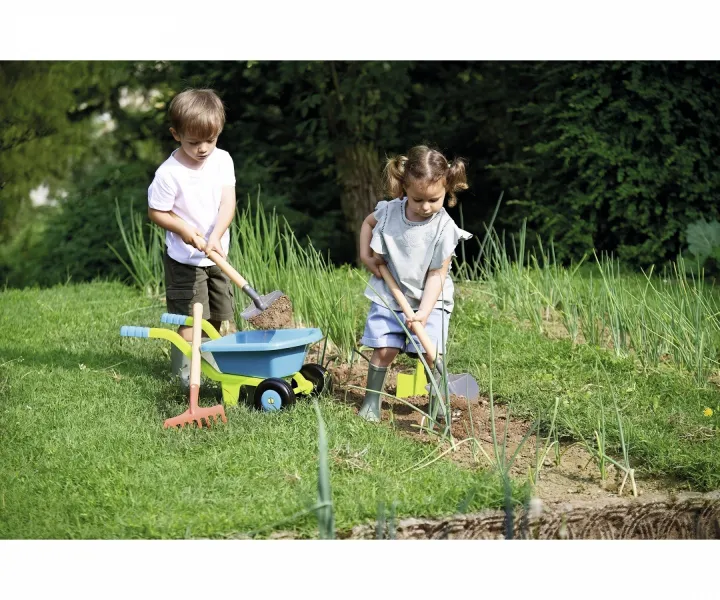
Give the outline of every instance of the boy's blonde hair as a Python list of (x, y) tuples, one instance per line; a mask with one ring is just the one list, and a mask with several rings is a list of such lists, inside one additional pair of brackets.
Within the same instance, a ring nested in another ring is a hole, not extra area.
[(398, 155), (387, 159), (383, 175), (384, 192), (392, 198), (402, 197), (406, 183), (410, 180), (421, 182), (436, 182), (443, 179), (446, 192), (449, 196), (448, 203), (449, 207), (454, 207), (457, 201), (456, 192), (468, 189), (466, 174), (466, 161), (462, 158), (456, 158), (451, 162), (439, 151), (424, 145), (412, 147), (406, 155)]
[(225, 125), (225, 110), (222, 101), (212, 89), (187, 89), (175, 96), (169, 106), (169, 116), (171, 124), (178, 134), (195, 136), (203, 138), (219, 135)]

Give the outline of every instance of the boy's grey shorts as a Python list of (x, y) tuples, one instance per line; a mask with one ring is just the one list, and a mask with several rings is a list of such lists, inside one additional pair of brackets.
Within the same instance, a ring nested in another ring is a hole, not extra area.
[[(416, 355), (417, 351), (400, 324), (399, 324), (394, 315), (398, 317), (405, 326), (406, 320), (402, 311), (393, 311), (382, 305), (372, 302), (360, 344), (372, 348), (397, 348), (406, 353)], [(450, 313), (440, 308), (434, 308), (429, 316), (425, 328), (426, 332), (439, 353), (444, 355), (447, 338)], [(417, 336), (411, 335), (421, 352), (425, 352)]]
[(180, 263), (169, 257), (166, 250), (164, 254), (164, 263), (166, 294), (167, 312), (173, 314), (192, 315), (192, 305), (200, 301), (203, 305), (203, 318), (207, 320), (220, 321), (234, 321), (234, 291), (232, 281), (215, 265), (201, 267)]

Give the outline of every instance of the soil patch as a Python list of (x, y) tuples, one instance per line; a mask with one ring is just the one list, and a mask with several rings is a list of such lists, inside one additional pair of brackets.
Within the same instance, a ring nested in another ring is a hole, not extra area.
[[(510, 471), (514, 478), (525, 479), (540, 468), (534, 493), (547, 507), (568, 502), (583, 502), (586, 508), (605, 505), (618, 499), (634, 497), (629, 478), (622, 487), (624, 473), (610, 464), (607, 468), (607, 476), (602, 479), (597, 463), (584, 447), (576, 443), (560, 441), (558, 449), (552, 448), (545, 454), (546, 439), (530, 435), (520, 449)], [(463, 398), (451, 398), (452, 413), (451, 430), (455, 442), (455, 450), (447, 442), (442, 449), (446, 457), (467, 468), (487, 468), (492, 465), (485, 454), (494, 461), (494, 454), (489, 397), (481, 397), (479, 401), (469, 403)], [(384, 396), (382, 406), (382, 421), (388, 423), (401, 434), (429, 444), (429, 451), (438, 446), (437, 436), (422, 429), (423, 415), (413, 407), (428, 413), (428, 396), (409, 397), (401, 400)], [(358, 411), (362, 403), (364, 391), (355, 387), (365, 387), (368, 366), (361, 361), (350, 367), (346, 364), (327, 367), (335, 378), (335, 395)], [(494, 408), (495, 436), (501, 445), (507, 431), (506, 457), (511, 457), (531, 429), (532, 423), (511, 417), (508, 422), (506, 406), (496, 400)], [(635, 480), (638, 497), (657, 500), (686, 490), (688, 485), (663, 479), (647, 477), (636, 473)], [(399, 369), (391, 367), (386, 378), (385, 392), (394, 395), (398, 372), (411, 372), (413, 369)], [(481, 449), (469, 437), (480, 443)]]

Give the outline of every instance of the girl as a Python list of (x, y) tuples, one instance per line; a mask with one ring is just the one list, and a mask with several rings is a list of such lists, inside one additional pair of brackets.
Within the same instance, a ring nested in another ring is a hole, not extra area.
[[(369, 365), (365, 399), (358, 415), (370, 421), (380, 421), (381, 394), (388, 367), (401, 350), (412, 355), (417, 351), (392, 312), (412, 331), (413, 322), (421, 323), (438, 351), (438, 356), (444, 353), (450, 314), (453, 308), (453, 282), (447, 273), (458, 242), (473, 237), (470, 233), (458, 228), (443, 206), (447, 194), (450, 208), (456, 204), (455, 192), (467, 189), (465, 163), (461, 158), (450, 163), (440, 152), (424, 146), (415, 146), (404, 156), (397, 156), (387, 161), (383, 175), (385, 191), (394, 200), (378, 202), (374, 213), (367, 216), (362, 225), (360, 237), (360, 258), (372, 275), (364, 294), (372, 301), (361, 344), (375, 349)], [(415, 312), (413, 318), (407, 321), (381, 276), (378, 265), (385, 263)], [(431, 363), (429, 357), (424, 355), (428, 365), (432, 367), (435, 378), (439, 379), (440, 367)], [(445, 419), (443, 402), (438, 404), (438, 418)], [(422, 348), (418, 339), (413, 335), (417, 348)]]

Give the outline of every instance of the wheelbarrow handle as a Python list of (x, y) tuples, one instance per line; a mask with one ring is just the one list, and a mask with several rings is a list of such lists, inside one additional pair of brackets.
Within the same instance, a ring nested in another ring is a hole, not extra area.
[[(379, 265), (379, 270), (395, 299), (400, 306), (406, 318), (410, 319), (414, 316), (414, 312), (397, 283), (385, 265)], [(436, 356), (436, 350), (431, 340), (420, 322), (412, 322), (412, 331), (417, 336), (431, 361), (434, 363)]]
[(129, 337), (148, 338), (150, 335), (150, 328), (146, 327), (134, 326), (122, 326), (120, 331), (120, 335), (124, 337)]
[[(266, 310), (267, 306), (262, 301), (260, 296), (250, 285), (247, 280), (242, 277), (237, 270), (232, 267), (220, 254), (213, 250), (206, 255), (211, 260), (248, 296), (252, 299), (255, 305), (261, 310)], [(206, 244), (205, 238), (199, 235), (195, 236), (197, 246), (203, 251)], [(186, 226), (188, 226), (184, 220), (173, 212), (169, 211), (171, 215)]]
[(169, 324), (178, 325), (182, 326), (187, 324), (188, 316), (184, 315), (167, 313), (163, 313), (160, 319), (161, 323)]

